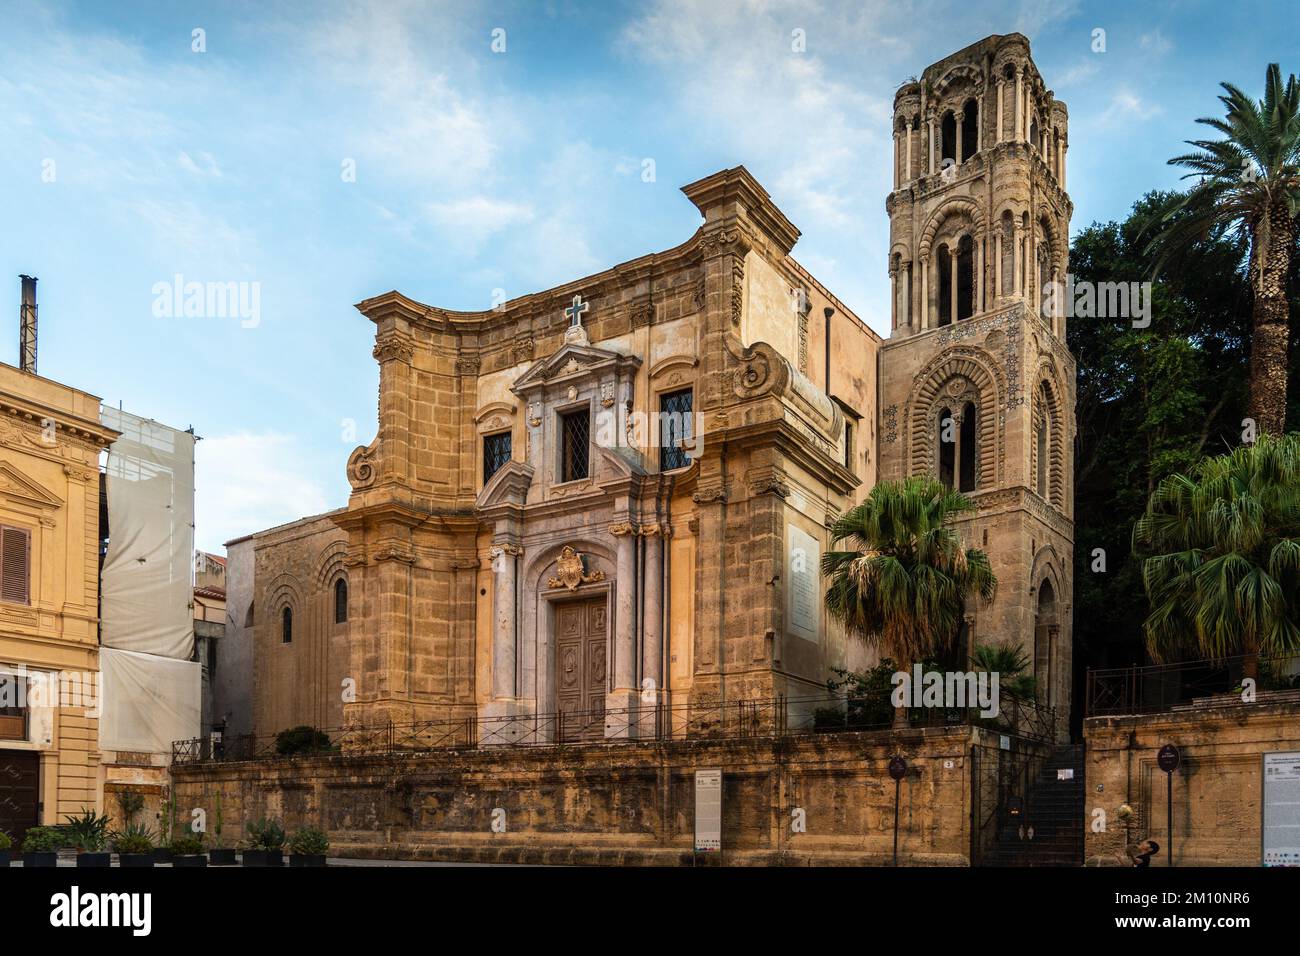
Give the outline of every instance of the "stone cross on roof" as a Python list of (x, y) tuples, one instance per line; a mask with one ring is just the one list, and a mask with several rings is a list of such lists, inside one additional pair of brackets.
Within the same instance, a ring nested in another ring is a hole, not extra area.
[(570, 324), (565, 333), (565, 343), (574, 342), (582, 344), (589, 344), (587, 333), (582, 323), (582, 317), (590, 308), (589, 303), (583, 301), (580, 294), (573, 297), (571, 306), (564, 309), (564, 313), (570, 320)]

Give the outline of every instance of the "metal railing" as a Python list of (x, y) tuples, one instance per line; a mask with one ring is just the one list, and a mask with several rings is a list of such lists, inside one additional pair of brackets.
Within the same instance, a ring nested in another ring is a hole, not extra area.
[[(1205, 659), (1154, 665), (1088, 670), (1085, 691), (1085, 713), (1086, 717), (1197, 709), (1230, 705), (1247, 705), (1300, 699), (1300, 655), (1242, 655), (1216, 660)], [(1247, 677), (1255, 681), (1251, 694), (1247, 694)]]
[(900, 723), (888, 701), (833, 695), (744, 700), (713, 704), (651, 704), (620, 709), (603, 708), (493, 717), (469, 716), (367, 727), (355, 725), (321, 730), (313, 741), (294, 743), (283, 735), (227, 735), (177, 740), (172, 745), (172, 762), (180, 764), (283, 759), (330, 754), (414, 754), (440, 751), (524, 747), (567, 747), (715, 738), (745, 739), (930, 727), (980, 726), (1032, 739), (1051, 740), (1057, 727), (1056, 712), (1031, 702), (1004, 698), (998, 717), (984, 718), (975, 709), (907, 708)]

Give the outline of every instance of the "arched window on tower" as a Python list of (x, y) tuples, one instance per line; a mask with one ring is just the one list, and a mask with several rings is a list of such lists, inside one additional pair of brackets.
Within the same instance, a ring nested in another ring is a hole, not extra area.
[(345, 578), (341, 577), (336, 580), (334, 588), (334, 617), (335, 623), (346, 623), (348, 619), (348, 585)]
[(1039, 135), (1039, 127), (1036, 119), (1031, 122), (1029, 141), (1034, 147), (1038, 148), (1041, 154), (1041, 143)]
[(292, 609), (287, 606), (282, 609), (282, 643), (287, 644), (292, 643), (293, 631), (293, 616)]
[(976, 441), (978, 421), (977, 409), (973, 402), (967, 402), (963, 409), (960, 427), (960, 437), (958, 455), (960, 472), (959, 477), (959, 490), (963, 492), (975, 491), (978, 458)]
[(973, 98), (966, 101), (963, 107), (962, 152), (962, 163), (975, 154), (979, 140), (979, 105), (977, 100)]
[(958, 242), (956, 287), (957, 303), (957, 317), (958, 321), (970, 318), (974, 313), (974, 268), (973, 241), (969, 235), (963, 235)]
[(940, 165), (943, 166), (942, 160), (951, 160), (956, 161), (956, 123), (955, 114), (950, 110), (944, 113), (941, 122), (941, 142)]
[(978, 459), (977, 437), (978, 433), (978, 412), (974, 402), (968, 401), (961, 407), (960, 416), (956, 416), (949, 407), (940, 408), (937, 418), (937, 466), (938, 478), (945, 486), (965, 492), (974, 491), (977, 485)]
[(952, 487), (955, 473), (958, 433), (958, 427), (950, 409), (946, 407), (940, 409), (937, 421), (938, 427), (938, 444), (937, 455), (939, 480), (948, 487)]
[(952, 258), (950, 247), (946, 243), (939, 246), (936, 254), (937, 258), (937, 276), (938, 280), (937, 297), (938, 326), (943, 326), (951, 324), (952, 317), (953, 291)]
[(1055, 646), (1058, 630), (1056, 602), (1053, 585), (1046, 577), (1039, 586), (1034, 638), (1034, 674), (1038, 699), (1041, 704), (1052, 708), (1056, 704), (1054, 665), (1057, 654)]
[(1037, 459), (1036, 478), (1036, 490), (1039, 496), (1046, 499), (1048, 495), (1049, 477), (1049, 416), (1045, 408), (1040, 413), (1036, 428), (1036, 455)]

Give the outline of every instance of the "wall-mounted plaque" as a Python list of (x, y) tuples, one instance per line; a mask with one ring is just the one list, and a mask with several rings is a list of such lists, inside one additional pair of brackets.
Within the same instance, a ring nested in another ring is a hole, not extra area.
[(821, 602), (820, 571), (820, 544), (815, 538), (793, 525), (788, 525), (786, 546), (786, 629), (789, 634), (813, 642), (818, 642)]
[(722, 771), (718, 769), (696, 770), (695, 777), (695, 849), (699, 852), (712, 852), (721, 850), (722, 794)]

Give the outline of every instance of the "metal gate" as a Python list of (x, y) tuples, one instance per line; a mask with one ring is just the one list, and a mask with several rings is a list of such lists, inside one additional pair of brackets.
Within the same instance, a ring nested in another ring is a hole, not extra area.
[(1008, 749), (978, 744), (972, 746), (971, 863), (976, 866), (1072, 866), (1081, 864), (1083, 851), (1084, 752), (1081, 744), (1057, 748), (1011, 736)]

